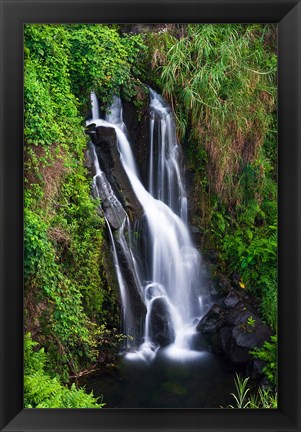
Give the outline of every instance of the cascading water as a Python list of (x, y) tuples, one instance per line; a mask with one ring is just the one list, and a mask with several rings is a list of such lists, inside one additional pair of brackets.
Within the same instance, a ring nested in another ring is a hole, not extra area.
[[(187, 224), (187, 199), (180, 171), (180, 148), (177, 142), (176, 135), (176, 130), (174, 118), (170, 107), (164, 102), (163, 98), (150, 88), (151, 101), (150, 104), (150, 148), (149, 181), (149, 191), (151, 195), (167, 204), (173, 211), (181, 217), (185, 224)], [(154, 136), (156, 123), (157, 125), (157, 138)], [(157, 153), (157, 167), (153, 164)]]
[(90, 98), (92, 111), (92, 119), (96, 119), (100, 116), (98, 100), (96, 95), (95, 92), (91, 92)]
[[(116, 133), (121, 162), (134, 192), (144, 211), (146, 238), (143, 250), (139, 249), (135, 240), (126, 214), (120, 224), (117, 239), (136, 279), (136, 286), (147, 311), (144, 324), (144, 333), (138, 349), (127, 354), (128, 358), (140, 357), (146, 360), (152, 360), (161, 345), (168, 345), (168, 353), (172, 356), (190, 356), (194, 354), (191, 343), (196, 324), (206, 311), (207, 296), (202, 281), (202, 264), (200, 255), (192, 243), (187, 226), (187, 199), (180, 169), (180, 148), (177, 142), (173, 114), (160, 95), (150, 89), (150, 145), (148, 182), (147, 189), (141, 182), (122, 118), (122, 105), (120, 99), (115, 97), (105, 120), (97, 118), (96, 97), (93, 93), (91, 97), (93, 111), (91, 120), (87, 124), (114, 128)], [(109, 228), (124, 314), (125, 331), (129, 332), (133, 321), (126, 284), (119, 265), (117, 253), (112, 232)], [(95, 150), (93, 155), (96, 174), (94, 178), (94, 185), (101, 199), (104, 194), (116, 206), (121, 206), (107, 182), (105, 175), (100, 169)], [(163, 339), (157, 336), (154, 322), (159, 314), (164, 331)], [(126, 227), (127, 236), (123, 235)]]

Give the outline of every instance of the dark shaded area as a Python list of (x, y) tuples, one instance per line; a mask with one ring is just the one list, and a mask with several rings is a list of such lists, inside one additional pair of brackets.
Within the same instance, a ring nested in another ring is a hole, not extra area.
[(152, 364), (148, 365), (141, 360), (123, 360), (119, 371), (108, 372), (99, 376), (91, 377), (80, 384), (86, 384), (88, 392), (93, 389), (94, 394), (98, 396), (102, 395), (107, 404), (105, 408), (216, 408), (225, 407), (234, 402), (230, 393), (234, 391), (234, 372), (230, 365), (222, 361), (215, 355), (205, 352), (199, 353), (199, 356), (194, 359), (182, 361), (169, 359), (166, 355), (166, 350), (162, 349)]

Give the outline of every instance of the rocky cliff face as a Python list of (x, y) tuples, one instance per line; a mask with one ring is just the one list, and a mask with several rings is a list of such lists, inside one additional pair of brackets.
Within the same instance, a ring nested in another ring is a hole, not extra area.
[[(95, 151), (101, 172), (96, 178), (97, 193), (101, 201), (100, 211), (104, 214), (112, 230), (121, 268), (125, 279), (130, 300), (130, 306), (136, 319), (135, 326), (138, 333), (146, 313), (145, 306), (140, 296), (136, 278), (132, 267), (120, 242), (118, 231), (124, 224), (127, 214), (132, 225), (143, 224), (143, 210), (140, 203), (137, 199), (120, 159), (116, 133), (114, 128), (110, 127), (98, 126), (90, 124), (86, 132), (91, 138), (86, 155), (86, 164), (92, 178), (96, 173), (93, 148)], [(132, 147), (142, 179), (146, 181), (148, 151), (147, 146), (149, 129), (148, 114), (145, 103), (144, 108), (140, 113), (132, 103), (124, 103), (124, 119)], [(110, 280), (116, 280), (116, 291), (119, 295), (118, 284), (115, 275), (111, 274)], [(113, 265), (110, 270), (114, 274)]]
[[(141, 217), (142, 215), (142, 208), (133, 191), (127, 176), (121, 163), (119, 152), (117, 146), (117, 138), (114, 128), (91, 125), (87, 132), (91, 137), (93, 145), (94, 144), (100, 167), (104, 173), (109, 184), (112, 188), (115, 195), (120, 202), (123, 208), (120, 212), (124, 209), (132, 221)], [(106, 215), (107, 215), (113, 229), (119, 228), (120, 226), (109, 213), (114, 213), (112, 206), (101, 197), (104, 211)], [(91, 162), (91, 170), (92, 176), (96, 174), (92, 161)], [(120, 214), (121, 219), (125, 218)]]

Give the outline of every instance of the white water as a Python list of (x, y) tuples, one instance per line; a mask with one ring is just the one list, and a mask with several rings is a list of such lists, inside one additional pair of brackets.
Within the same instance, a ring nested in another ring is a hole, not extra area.
[(92, 112), (92, 119), (96, 119), (100, 117), (99, 106), (97, 97), (95, 93), (96, 92), (91, 92), (90, 98), (91, 102)]
[[(166, 310), (166, 320), (171, 341), (166, 353), (172, 357), (190, 357), (197, 354), (191, 348), (191, 339), (195, 333), (196, 319), (201, 317), (205, 312), (204, 300), (205, 290), (202, 284), (201, 270), (202, 266), (200, 255), (193, 245), (187, 227), (187, 199), (180, 171), (180, 149), (176, 139), (175, 124), (172, 112), (160, 96), (151, 89), (150, 116), (150, 144), (148, 190), (144, 187), (140, 179), (130, 144), (125, 133), (126, 129), (122, 117), (122, 105), (120, 99), (115, 97), (105, 120), (94, 118), (87, 124), (94, 123), (98, 126), (114, 127), (117, 136), (120, 159), (134, 191), (144, 211), (147, 227), (147, 251), (142, 251), (142, 256), (137, 256), (138, 252), (133, 241), (128, 219), (124, 221), (119, 231), (119, 242), (131, 268), (136, 276), (137, 286), (147, 310), (145, 320), (143, 341), (136, 352), (128, 353), (127, 358), (142, 358), (148, 362), (154, 358), (159, 347), (154, 341), (153, 329), (151, 320), (153, 304), (159, 301)], [(110, 230), (114, 259), (125, 315), (125, 321), (132, 322), (128, 295), (120, 268), (113, 236)], [(146, 259), (148, 256), (147, 271), (138, 265), (139, 258)], [(127, 223), (128, 241), (123, 233)], [(159, 155), (156, 162), (154, 154)], [(100, 171), (99, 164), (95, 167)], [(157, 134), (154, 133), (156, 125)]]

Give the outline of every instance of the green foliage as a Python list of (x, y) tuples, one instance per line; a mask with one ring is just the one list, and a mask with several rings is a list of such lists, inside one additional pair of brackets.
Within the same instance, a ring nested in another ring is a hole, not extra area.
[(42, 144), (42, 145), (47, 144), (49, 145), (62, 139), (63, 135), (56, 123), (56, 117), (55, 108), (48, 90), (37, 78), (35, 66), (34, 62), (27, 62), (24, 75), (24, 90), (25, 112), (25, 127), (24, 134), (27, 141), (35, 145)]
[(260, 388), (258, 390), (258, 394), (252, 395), (250, 397), (250, 408), (258, 408), (273, 409), (278, 409), (277, 392), (273, 392), (270, 388), (266, 389)]
[(151, 45), (150, 53), (156, 81), (172, 104), (176, 114), (179, 138), (183, 138), (188, 167), (195, 172), (195, 190), (200, 192), (195, 197), (194, 205), (199, 215), (192, 220), (205, 233), (205, 247), (217, 249), (219, 253), (221, 271), (229, 276), (233, 273), (238, 273), (247, 290), (259, 299), (262, 315), (266, 322), (276, 330), (277, 320), (277, 166), (276, 72), (277, 68), (276, 45), (276, 28), (272, 25), (228, 25), (193, 24), (186, 26), (180, 33), (175, 27), (172, 34), (168, 32), (153, 35), (146, 40)]
[(277, 320), (277, 285), (276, 262), (276, 242), (274, 236), (268, 237), (262, 237), (262, 233), (257, 233), (255, 238), (249, 239), (245, 237), (245, 232), (238, 231), (235, 235), (226, 235), (223, 244), (223, 257), (229, 260), (226, 262), (231, 265), (227, 268), (234, 271), (238, 263), (240, 263), (240, 273), (242, 281), (247, 287), (248, 291), (262, 299), (261, 309), (263, 316), (270, 325), (275, 329)]
[(277, 335), (271, 336), (270, 342), (266, 341), (261, 348), (257, 348), (253, 351), (251, 353), (254, 357), (264, 361), (267, 365), (262, 369), (265, 375), (272, 384), (277, 385), (277, 364), (278, 352)]
[[(269, 114), (273, 109), (276, 91), (275, 80), (277, 61), (275, 51), (275, 27), (271, 25), (188, 25), (184, 36), (177, 38), (165, 33), (153, 36), (149, 43), (154, 45), (151, 50), (153, 66), (161, 71), (161, 85), (167, 97), (171, 99), (179, 122), (181, 135), (183, 136), (189, 120), (193, 128), (198, 129), (199, 143), (205, 142), (211, 154), (211, 159), (215, 156), (219, 166), (219, 184), (223, 181), (224, 176), (231, 173), (231, 168), (239, 166), (239, 159), (254, 145), (251, 141), (260, 142), (272, 120)], [(241, 151), (235, 154), (234, 150), (239, 146)], [(252, 159), (252, 154), (246, 155)], [(271, 143), (274, 147), (274, 138)]]
[(256, 321), (251, 315), (247, 320), (247, 325), (251, 327), (251, 328), (255, 328), (254, 327)]
[(119, 95), (121, 89), (123, 97), (130, 99), (135, 93), (135, 84), (140, 82), (139, 60), (143, 55), (146, 48), (140, 35), (126, 35), (120, 36), (117, 29), (109, 25), (70, 25), (66, 27), (69, 35), (70, 47), (70, 74), (73, 92), (78, 98), (85, 99), (91, 90), (95, 90), (101, 100), (103, 108), (105, 108), (114, 94)]
[[(248, 291), (257, 297), (261, 300), (261, 311), (266, 322), (276, 330), (277, 322), (277, 228), (273, 213), (267, 214), (263, 212), (264, 204), (260, 205), (255, 201), (251, 201), (247, 207), (241, 209), (237, 216), (237, 221), (233, 218), (231, 221), (222, 213), (215, 214), (212, 224), (214, 228), (213, 233), (219, 241), (221, 255), (225, 263), (225, 270), (230, 276), (232, 272), (239, 272), (241, 279), (246, 286)], [(217, 218), (221, 219), (225, 226), (221, 228), (222, 222), (216, 223)]]
[(248, 386), (249, 377), (242, 379), (237, 373), (235, 380), (236, 394), (231, 392), (231, 394), (235, 400), (235, 406), (231, 405), (227, 406), (227, 408), (238, 408), (242, 409), (249, 408), (253, 409), (260, 408), (268, 408), (277, 409), (277, 393), (275, 393), (269, 388), (267, 389), (259, 388), (257, 393), (251, 393), (250, 389)]
[(63, 26), (49, 25), (25, 25), (24, 33), (27, 55), (25, 60), (24, 87), (25, 126), (24, 133), (26, 143), (37, 145), (50, 145), (54, 143), (70, 143), (73, 139), (75, 146), (78, 141), (78, 133), (80, 129), (80, 119), (77, 113), (77, 102), (70, 89), (68, 45), (68, 35)]
[(63, 270), (56, 261), (56, 252), (51, 242), (47, 236), (47, 225), (40, 216), (26, 208), (25, 213), (25, 231), (24, 250), (25, 254), (24, 267), (26, 281), (25, 285), (26, 291), (35, 288), (37, 292), (37, 300), (42, 301), (46, 304), (43, 327), (48, 339), (47, 344), (51, 352), (58, 349), (59, 357), (55, 363), (55, 370), (61, 370), (65, 363), (74, 370), (78, 370), (76, 359), (80, 353), (87, 359), (95, 358), (95, 345), (91, 328), (92, 324), (84, 312), (81, 292), (75, 281), (70, 280), (62, 271)]
[(49, 366), (67, 380), (70, 369), (74, 373), (94, 362), (99, 355), (98, 349), (106, 337), (103, 326), (107, 326), (113, 344), (115, 335), (111, 330), (118, 320), (118, 302), (107, 281), (104, 262), (103, 221), (97, 214), (98, 201), (91, 198), (91, 180), (88, 176), (85, 164), (86, 137), (83, 133), (84, 117), (88, 110), (87, 100), (90, 90), (94, 89), (103, 100), (103, 104), (122, 88), (122, 95), (129, 98), (134, 94), (140, 71), (136, 61), (146, 51), (140, 36), (119, 36), (118, 26), (102, 25), (31, 25), (25, 25), (25, 68), (24, 72), (25, 120), (25, 257), (25, 326), (31, 329), (47, 349)]
[(77, 389), (74, 383), (70, 388), (61, 384), (58, 377), (51, 377), (45, 370), (47, 362), (47, 356), (43, 349), (35, 350), (38, 343), (33, 341), (29, 333), (25, 335), (24, 346), (24, 404), (25, 408), (100, 408), (104, 406), (104, 403), (99, 403), (92, 393), (88, 394), (82, 389)]
[[(235, 400), (236, 404), (235, 408), (248, 408), (250, 404), (250, 400), (248, 398), (248, 394), (250, 390), (247, 386), (249, 378), (245, 378), (244, 380), (241, 379), (238, 374), (236, 374), (235, 385), (237, 393), (238, 394), (232, 393), (231, 394)], [(233, 408), (235, 407), (231, 405), (227, 408)]]

